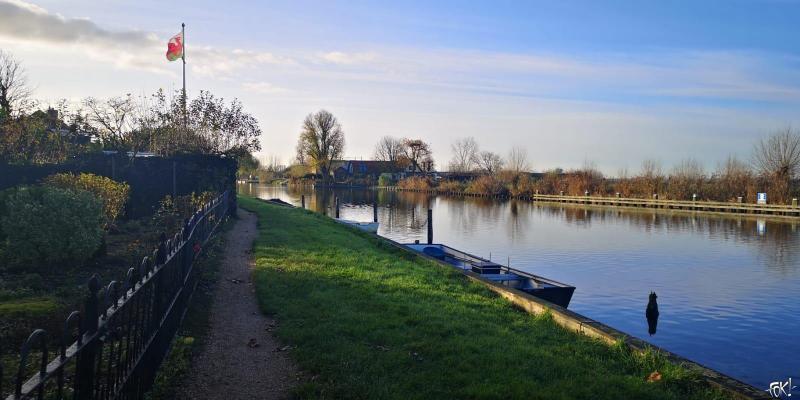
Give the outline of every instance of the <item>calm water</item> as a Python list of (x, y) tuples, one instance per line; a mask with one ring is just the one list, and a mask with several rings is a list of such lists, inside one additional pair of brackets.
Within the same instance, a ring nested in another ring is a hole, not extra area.
[[(510, 260), (511, 266), (570, 284), (577, 288), (569, 308), (583, 314), (761, 388), (766, 388), (770, 382), (793, 377), (800, 380), (800, 345), (797, 334), (800, 330), (800, 233), (796, 224), (777, 221), (667, 214), (649, 211), (626, 211), (617, 209), (534, 204), (529, 202), (454, 198), (412, 193), (359, 190), (318, 191), (242, 184), (239, 191), (263, 198), (277, 198), (299, 205), (301, 193), (306, 195), (307, 207), (332, 214), (333, 199), (338, 195), (342, 201), (341, 218), (371, 222), (373, 200), (378, 196), (380, 235), (402, 242), (426, 241), (426, 209), (432, 207), (434, 218), (434, 240), (504, 264)], [(657, 333), (650, 337), (644, 313), (650, 290), (657, 292), (660, 311)]]

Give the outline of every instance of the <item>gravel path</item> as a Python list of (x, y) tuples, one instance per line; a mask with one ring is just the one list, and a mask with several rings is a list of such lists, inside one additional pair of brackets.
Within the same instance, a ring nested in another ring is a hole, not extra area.
[(252, 244), (257, 235), (256, 223), (258, 218), (252, 213), (239, 209), (235, 225), (227, 234), (226, 241), (227, 245), (217, 284), (214, 290), (214, 301), (210, 311), (210, 328), (201, 352), (193, 358), (192, 372), (185, 382), (183, 391), (186, 398), (235, 400), (242, 399), (283, 399), (288, 397), (289, 390), (297, 381), (299, 376), (287, 353), (291, 349), (279, 343), (270, 332), (277, 323), (261, 313), (257, 306), (251, 274), (253, 262), (251, 255)]

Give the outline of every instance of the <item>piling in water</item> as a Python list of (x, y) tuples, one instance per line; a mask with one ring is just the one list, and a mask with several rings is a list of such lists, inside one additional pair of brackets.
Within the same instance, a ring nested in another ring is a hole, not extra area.
[(432, 209), (428, 209), (427, 231), (427, 243), (432, 245), (433, 241), (433, 226)]

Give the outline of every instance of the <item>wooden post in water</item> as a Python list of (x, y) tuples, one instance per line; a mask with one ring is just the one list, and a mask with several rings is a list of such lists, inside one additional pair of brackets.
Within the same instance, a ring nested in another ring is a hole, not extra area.
[(301, 195), (301, 208), (305, 209), (305, 196), (303, 195)]
[(340, 218), (340, 201), (338, 197), (336, 197), (335, 200), (335, 218), (338, 219)]
[(373, 203), (373, 222), (378, 222), (378, 204), (376, 199)]
[(427, 231), (427, 243), (429, 244), (433, 244), (433, 217), (432, 209), (428, 209)]

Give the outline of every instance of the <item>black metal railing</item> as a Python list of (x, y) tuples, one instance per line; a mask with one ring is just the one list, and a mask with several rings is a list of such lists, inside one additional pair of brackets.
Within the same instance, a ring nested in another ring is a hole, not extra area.
[(0, 398), (6, 389), (11, 392), (5, 400), (28, 399), (140, 399), (149, 390), (155, 379), (155, 375), (179, 326), (199, 276), (193, 269), (194, 260), (235, 204), (235, 199), (228, 191), (206, 204), (184, 223), (183, 228), (171, 238), (161, 241), (151, 256), (145, 257), (138, 267), (130, 268), (123, 282), (112, 281), (103, 287), (98, 276), (94, 275), (88, 282), (88, 292), (82, 312), (72, 312), (67, 318), (56, 347), (48, 342), (49, 334), (41, 329), (35, 330), (21, 347), (18, 367), (12, 388), (2, 388), (4, 368), (0, 362)]

